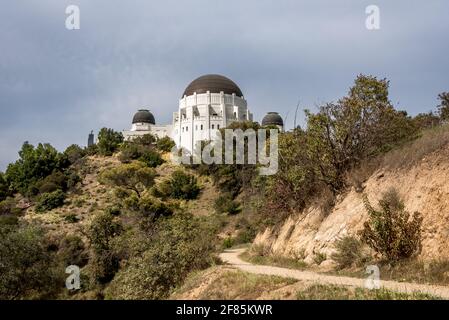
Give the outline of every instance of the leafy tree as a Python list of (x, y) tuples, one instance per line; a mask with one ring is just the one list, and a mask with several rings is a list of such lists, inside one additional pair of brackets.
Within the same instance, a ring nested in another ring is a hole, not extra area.
[(438, 95), (438, 99), (440, 100), (440, 104), (438, 105), (439, 115), (440, 113), (440, 118), (445, 121), (449, 120), (449, 92), (444, 92)]
[(164, 152), (170, 152), (175, 145), (175, 143), (172, 139), (167, 136), (157, 140), (156, 145), (158, 149)]
[(197, 179), (193, 175), (186, 173), (182, 170), (177, 170), (172, 173), (170, 178), (164, 181), (159, 184), (158, 189), (159, 194), (165, 197), (169, 197), (177, 199), (196, 199), (200, 192), (200, 188), (197, 183)]
[(122, 133), (114, 131), (113, 129), (103, 128), (99, 131), (98, 138), (98, 144), (97, 142), (98, 152), (102, 155), (106, 156), (110, 156), (118, 149), (119, 145), (123, 142), (123, 137)]
[(140, 156), (139, 160), (144, 163), (149, 167), (156, 167), (162, 164), (164, 161), (161, 157), (159, 153), (153, 150), (147, 150)]
[(59, 289), (58, 283), (62, 283), (57, 278), (54, 265), (51, 256), (46, 249), (43, 230), (36, 227), (28, 226), (21, 227), (1, 226), (0, 231), (0, 299), (21, 299), (35, 297), (44, 297), (52, 292)]
[(120, 187), (133, 192), (139, 197), (144, 190), (154, 185), (154, 179), (156, 175), (154, 169), (146, 167), (143, 163), (139, 162), (134, 162), (136, 163), (124, 164), (116, 168), (108, 169), (104, 171), (100, 174), (100, 181), (111, 186)]
[(93, 250), (92, 266), (94, 278), (100, 283), (106, 283), (110, 281), (119, 268), (119, 259), (113, 247), (112, 240), (121, 233), (123, 229), (121, 224), (111, 215), (107, 213), (102, 213), (96, 216), (95, 216), (88, 228), (87, 233), (89, 239)]
[(45, 193), (39, 196), (36, 205), (36, 212), (43, 212), (57, 208), (63, 205), (64, 203), (65, 198), (65, 194), (64, 192), (60, 190), (56, 190), (56, 191), (49, 193)]
[(165, 299), (175, 287), (181, 284), (190, 272), (206, 268), (212, 263), (213, 243), (213, 236), (210, 231), (200, 223), (198, 219), (189, 214), (180, 213), (168, 218), (159, 219), (157, 223), (156, 232), (149, 243), (149, 248), (140, 256), (135, 257), (130, 260), (127, 266), (118, 272), (106, 290), (106, 299)]
[(58, 151), (49, 144), (38, 144), (37, 148), (25, 141), (19, 154), (20, 158), (14, 163), (9, 165), (6, 171), (6, 180), (10, 185), (10, 189), (26, 194), (30, 186), (34, 185), (38, 181), (46, 177), (56, 170), (61, 170), (67, 167), (70, 164), (65, 155), (58, 153)]
[(0, 202), (6, 199), (6, 198), (9, 194), (9, 185), (5, 178), (5, 177), (4, 173), (0, 172)]
[(415, 212), (410, 219), (410, 213), (406, 211), (403, 202), (395, 189), (391, 189), (383, 195), (383, 197), (379, 202), (380, 210), (375, 210), (370, 204), (366, 195), (364, 197), (365, 207), (370, 218), (364, 224), (364, 229), (360, 232), (362, 241), (369, 245), (373, 249), (389, 261), (395, 261), (404, 258), (410, 257), (416, 253), (421, 249), (421, 227), (423, 218), (419, 212)]
[(219, 213), (237, 214), (241, 210), (240, 207), (239, 203), (237, 201), (233, 200), (232, 196), (228, 193), (227, 193), (220, 195), (215, 201), (214, 205), (214, 209)]
[(147, 147), (151, 147), (155, 145), (156, 139), (152, 134), (146, 134), (141, 136), (135, 137), (132, 141), (132, 143), (143, 146)]
[(71, 164), (73, 164), (84, 157), (86, 154), (86, 150), (75, 144), (71, 144), (64, 152), (64, 153)]

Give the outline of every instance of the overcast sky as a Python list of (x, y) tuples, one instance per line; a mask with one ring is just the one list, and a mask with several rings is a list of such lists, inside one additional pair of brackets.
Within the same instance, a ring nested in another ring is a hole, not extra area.
[[(137, 0), (118, 1), (106, 0), (11, 0), (0, 9), (0, 170), (4, 170), (7, 164), (17, 159), (17, 152), (24, 141), (50, 143), (60, 150), (73, 143), (86, 146), (88, 133), (105, 126), (119, 130), (128, 129), (135, 110), (144, 106), (151, 110), (160, 124), (169, 123), (183, 91), (190, 81), (203, 74), (218, 73), (229, 77), (240, 86), (257, 121), (268, 111), (278, 111), (284, 118), (288, 111), (287, 127), (292, 127), (295, 107), (299, 98), (303, 108), (338, 99), (346, 94), (357, 74), (364, 73), (391, 80), (390, 95), (393, 103), (411, 114), (429, 111), (437, 105), (437, 93), (449, 90), (449, 18), (449, 0), (412, 1), (317, 0), (267, 1), (259, 0), (159, 1)], [(71, 4), (79, 5), (81, 13), (81, 29), (69, 31), (65, 27), (65, 8)], [(365, 8), (371, 4), (379, 5), (381, 17), (380, 30), (370, 31), (365, 28)]]

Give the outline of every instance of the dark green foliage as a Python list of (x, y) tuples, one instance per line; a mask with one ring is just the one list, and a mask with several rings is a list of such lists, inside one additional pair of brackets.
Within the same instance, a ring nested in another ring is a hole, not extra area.
[(107, 213), (113, 216), (119, 216), (121, 213), (121, 211), (119, 207), (115, 206), (111, 206), (106, 209), (106, 213)]
[(222, 213), (235, 214), (241, 211), (240, 206), (238, 202), (232, 199), (232, 196), (228, 193), (226, 193), (221, 195), (215, 200), (214, 207), (217, 213)]
[(124, 164), (119, 167), (105, 170), (100, 175), (100, 179), (99, 179), (101, 183), (111, 185), (111, 186), (121, 188), (120, 190), (125, 191), (125, 196), (127, 190), (134, 192), (139, 198), (142, 192), (147, 188), (153, 186), (156, 173), (154, 169), (146, 167), (143, 163), (139, 162), (134, 162), (136, 163)]
[(37, 200), (36, 207), (36, 212), (43, 212), (57, 208), (63, 205), (64, 203), (65, 198), (65, 194), (64, 192), (60, 190), (56, 190), (56, 191), (49, 193), (45, 193), (39, 196)]
[(448, 121), (449, 119), (449, 92), (444, 92), (438, 95), (438, 99), (440, 100), (440, 104), (438, 105), (438, 109), (440, 117), (443, 121)]
[(144, 163), (149, 167), (156, 167), (162, 164), (164, 161), (161, 157), (159, 153), (153, 150), (147, 150), (140, 156), (139, 160)]
[(70, 223), (75, 223), (79, 221), (79, 219), (77, 215), (73, 213), (69, 213), (64, 216), (64, 220)]
[(27, 226), (23, 227), (0, 226), (0, 295), (0, 299), (11, 299), (36, 298), (43, 297), (60, 288), (64, 281), (55, 277), (55, 266), (52, 262), (51, 254), (47, 252), (44, 239), (44, 234), (42, 230), (36, 227)]
[(106, 298), (113, 299), (165, 299), (176, 286), (180, 285), (189, 273), (194, 270), (200, 270), (209, 266), (212, 262), (213, 243), (210, 231), (202, 226), (196, 218), (189, 214), (176, 214), (171, 217), (158, 220), (155, 234), (152, 238), (148, 250), (144, 252), (142, 256), (131, 259), (126, 267), (118, 272), (106, 291)]
[(364, 263), (368, 261), (369, 257), (365, 254), (363, 248), (363, 244), (360, 240), (355, 237), (351, 236), (346, 236), (335, 241), (335, 246), (336, 252), (332, 254), (331, 258), (336, 262), (339, 269), (348, 268), (354, 266), (361, 267)]
[(81, 159), (87, 154), (86, 150), (75, 144), (73, 144), (66, 148), (66, 149), (64, 152), (65, 155), (71, 164), (73, 164), (77, 162), (77, 161)]
[(26, 194), (35, 183), (51, 174), (55, 171), (60, 171), (68, 166), (69, 162), (66, 156), (60, 153), (49, 144), (39, 144), (36, 148), (27, 142), (25, 142), (22, 147), (21, 151), (19, 153), (20, 157), (21, 158), (14, 163), (9, 165), (6, 171), (6, 179), (10, 186), (10, 190), (22, 192), (22, 194)]
[(138, 211), (145, 217), (150, 218), (153, 220), (163, 216), (169, 216), (173, 214), (173, 210), (170, 206), (154, 197), (145, 196), (141, 198), (138, 204)]
[(197, 183), (197, 179), (192, 175), (187, 173), (182, 170), (177, 170), (172, 173), (170, 178), (160, 183), (158, 187), (158, 194), (164, 197), (170, 197), (176, 199), (183, 199), (187, 200), (192, 199), (196, 199), (200, 192), (200, 188)]
[(6, 199), (6, 198), (9, 194), (9, 185), (5, 178), (5, 177), (4, 173), (0, 172), (0, 202)]
[(165, 152), (171, 152), (172, 148), (175, 146), (175, 142), (171, 139), (168, 137), (164, 137), (157, 140), (156, 145), (159, 150)]
[(0, 215), (7, 215), (14, 214), (14, 208), (16, 208), (16, 202), (14, 199), (14, 198), (9, 197), (2, 201), (0, 201)]
[(141, 136), (133, 138), (132, 142), (138, 145), (149, 147), (153, 146), (156, 141), (156, 139), (153, 135), (149, 134), (146, 134)]
[(360, 233), (362, 241), (369, 245), (373, 249), (384, 257), (388, 261), (395, 261), (401, 259), (410, 257), (419, 252), (421, 248), (421, 227), (423, 218), (419, 212), (415, 212), (411, 218), (410, 213), (405, 210), (405, 206), (395, 189), (391, 189), (385, 193), (379, 202), (380, 210), (378, 211), (371, 206), (366, 195), (364, 197), (365, 207), (369, 215), (369, 219), (364, 223), (364, 228)]
[(98, 146), (96, 145), (98, 144), (94, 144), (85, 148), (86, 155), (90, 156), (94, 156), (94, 155), (98, 154), (99, 150)]
[(18, 225), (19, 221), (18, 217), (14, 215), (8, 214), (2, 215), (4, 214), (0, 215), (0, 228), (1, 228), (5, 226), (11, 226)]
[(122, 144), (120, 148), (120, 152), (119, 159), (122, 163), (128, 163), (141, 157), (144, 149), (142, 146), (132, 142), (127, 141)]
[(113, 238), (119, 235), (123, 229), (122, 225), (111, 215), (107, 213), (101, 213), (95, 217), (88, 228), (87, 232), (91, 245), (93, 253), (91, 267), (92, 267), (93, 277), (100, 283), (106, 283), (110, 281), (119, 268), (119, 259), (113, 247), (112, 242)]
[(330, 103), (320, 107), (317, 113), (306, 111), (307, 125), (305, 129), (299, 128), (292, 132), (281, 134), (279, 142), (279, 169), (277, 174), (268, 178), (265, 187), (266, 204), (263, 208), (268, 212), (289, 212), (301, 210), (309, 203), (312, 198), (320, 196), (327, 190), (335, 195), (342, 191), (347, 185), (347, 172), (361, 163), (362, 160), (375, 157), (417, 136), (418, 128), (415, 122), (404, 112), (395, 110), (388, 98), (389, 81), (370, 76), (359, 75), (347, 96), (341, 99), (336, 103)]
[(59, 247), (58, 256), (64, 266), (75, 265), (79, 266), (80, 268), (86, 265), (88, 261), (88, 254), (85, 248), (85, 246), (82, 240), (79, 236), (73, 235), (69, 235), (64, 238), (60, 241)]
[(67, 176), (63, 173), (59, 171), (54, 172), (43, 179), (39, 181), (34, 185), (40, 194), (46, 193), (50, 193), (55, 191), (58, 190), (66, 191), (67, 189)]
[(122, 133), (114, 131), (113, 129), (102, 128), (98, 135), (98, 141), (97, 145), (99, 154), (105, 156), (110, 156), (117, 150), (119, 146), (123, 141), (123, 137)]

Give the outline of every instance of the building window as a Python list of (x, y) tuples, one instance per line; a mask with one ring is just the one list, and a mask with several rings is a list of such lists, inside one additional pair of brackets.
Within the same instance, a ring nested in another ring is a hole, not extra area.
[(214, 124), (212, 124), (212, 129), (214, 129)]
[(237, 112), (234, 112), (234, 118), (237, 119)]
[(182, 132), (184, 132), (184, 127), (182, 127)]
[(186, 126), (186, 133), (188, 130), (188, 126)]
[(220, 125), (217, 125), (217, 129), (220, 129)]
[(201, 123), (200, 128), (200, 130), (203, 130), (203, 125)]

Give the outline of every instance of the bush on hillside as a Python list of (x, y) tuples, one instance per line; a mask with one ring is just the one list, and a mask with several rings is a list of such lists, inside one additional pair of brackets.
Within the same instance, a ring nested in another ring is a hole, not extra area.
[(63, 266), (76, 265), (80, 267), (80, 268), (86, 265), (88, 261), (88, 254), (85, 248), (85, 246), (82, 240), (79, 236), (75, 235), (68, 235), (61, 240), (59, 247), (58, 255), (63, 265)]
[(212, 263), (213, 244), (212, 234), (199, 223), (198, 219), (189, 214), (178, 214), (171, 217), (159, 220), (156, 228), (157, 232), (152, 239), (150, 247), (142, 256), (132, 258), (126, 267), (118, 272), (106, 290), (106, 299), (163, 299), (168, 297), (172, 290), (182, 282), (191, 271), (204, 269)]
[(1, 171), (0, 174), (0, 202), (6, 199), (9, 194), (10, 194), (9, 189), (9, 185), (7, 181), (6, 180), (5, 176)]
[(42, 229), (36, 227), (26, 226), (0, 226), (0, 265), (0, 299), (12, 300), (17, 299), (45, 298), (53, 292), (59, 290), (62, 278), (58, 278), (52, 258), (45, 245), (45, 235)]
[(99, 154), (105, 156), (110, 156), (117, 150), (119, 146), (123, 141), (123, 137), (122, 133), (114, 131), (113, 129), (102, 128), (98, 135), (98, 141), (97, 145)]
[(60, 190), (56, 190), (56, 191), (49, 193), (45, 193), (39, 196), (36, 203), (36, 212), (43, 212), (57, 208), (63, 205), (64, 203), (65, 198), (65, 194), (64, 192)]
[(108, 213), (102, 213), (96, 216), (95, 216), (90, 225), (88, 226), (87, 233), (92, 249), (92, 256), (90, 260), (90, 269), (95, 280), (99, 283), (103, 284), (108, 282), (113, 278), (119, 267), (119, 259), (115, 251), (112, 243), (113, 239), (119, 235), (123, 230), (121, 223)]
[(157, 188), (157, 192), (160, 196), (165, 197), (170, 197), (176, 199), (183, 199), (188, 200), (197, 198), (200, 192), (200, 188), (197, 182), (197, 179), (192, 175), (187, 173), (182, 170), (175, 170), (171, 175), (169, 179), (165, 180), (159, 184)]
[(25, 195), (31, 187), (35, 189), (34, 185), (39, 181), (50, 175), (56, 171), (61, 171), (70, 164), (66, 156), (60, 153), (49, 144), (38, 144), (37, 148), (25, 141), (19, 154), (20, 158), (15, 163), (9, 164), (5, 174), (5, 177), (12, 191), (17, 191)]
[(335, 246), (336, 252), (333, 253), (331, 257), (337, 264), (338, 269), (342, 269), (349, 268), (353, 266), (361, 267), (369, 258), (364, 252), (363, 248), (363, 244), (360, 240), (353, 236), (346, 236), (335, 241)]
[(171, 152), (172, 148), (175, 146), (175, 142), (170, 138), (166, 136), (157, 140), (156, 145), (159, 150), (165, 152)]
[(139, 157), (139, 161), (143, 162), (144, 163), (149, 167), (151, 167), (153, 168), (158, 166), (165, 162), (164, 161), (161, 157), (159, 153), (153, 150), (147, 150)]
[(405, 209), (404, 203), (400, 198), (398, 192), (394, 189), (390, 189), (385, 193), (379, 202), (380, 210), (374, 210), (365, 194), (364, 199), (365, 207), (370, 218), (364, 224), (364, 228), (360, 233), (362, 241), (367, 244), (378, 253), (382, 255), (387, 261), (394, 261), (405, 258), (408, 258), (419, 252), (421, 248), (421, 227), (423, 218), (419, 212), (415, 212), (412, 217)]
[(237, 201), (233, 200), (231, 195), (228, 193), (220, 195), (215, 201), (214, 204), (214, 209), (215, 209), (217, 213), (223, 213), (232, 214), (230, 215), (236, 214), (241, 211), (240, 206), (240, 205)]
[(81, 148), (79, 145), (73, 144), (66, 148), (66, 149), (64, 152), (64, 154), (67, 158), (72, 165), (81, 159), (87, 154), (85, 149)]
[(134, 192), (139, 198), (144, 190), (153, 186), (156, 173), (153, 168), (149, 168), (140, 162), (134, 162), (136, 163), (124, 164), (118, 167), (104, 170), (100, 175), (99, 180), (101, 183), (120, 188), (119, 190), (124, 191), (124, 196), (127, 195), (127, 191)]

